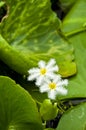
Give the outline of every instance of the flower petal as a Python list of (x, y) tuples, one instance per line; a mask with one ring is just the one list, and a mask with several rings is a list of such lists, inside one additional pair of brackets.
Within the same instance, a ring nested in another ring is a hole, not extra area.
[(55, 59), (51, 59), (48, 63), (46, 67), (47, 69), (50, 68), (56, 64), (56, 63)]
[(53, 72), (57, 72), (59, 69), (60, 68), (56, 65), (48, 69), (48, 71)]
[(48, 97), (51, 99), (55, 99), (56, 95), (56, 94), (55, 90), (50, 90), (48, 93)]
[(47, 84), (42, 85), (40, 88), (39, 88), (41, 93), (46, 92), (50, 91), (49, 90), (49, 86), (48, 88)]
[(38, 76), (40, 77), (36, 78), (36, 85), (38, 86), (42, 85), (42, 84), (44, 80), (44, 76)]
[(54, 79), (53, 77), (53, 82), (57, 84), (58, 84), (58, 81), (59, 83), (61, 79), (61, 75), (59, 74), (57, 75), (55, 75)]
[(49, 73), (46, 73), (46, 77), (49, 79), (54, 79), (55, 75), (55, 74), (51, 72), (47, 72)]
[(30, 81), (36, 79), (38, 76), (39, 78), (39, 73), (34, 73), (36, 74), (32, 74), (27, 77), (27, 80)]
[(63, 85), (67, 86), (68, 84), (68, 80), (66, 79), (64, 80), (63, 81)]
[(39, 69), (37, 68), (33, 68), (29, 70), (28, 73), (31, 73), (29, 74), (34, 73), (40, 72), (39, 71)]
[(45, 62), (41, 60), (40, 62), (39, 60), (38, 66), (41, 68), (45, 68), (46, 63)]
[(59, 94), (66, 95), (68, 91), (66, 91), (68, 90), (62, 87), (57, 87), (56, 90), (57, 94)]
[(58, 81), (58, 86), (67, 86), (68, 84), (68, 80), (66, 79), (64, 80), (63, 80), (59, 82)]

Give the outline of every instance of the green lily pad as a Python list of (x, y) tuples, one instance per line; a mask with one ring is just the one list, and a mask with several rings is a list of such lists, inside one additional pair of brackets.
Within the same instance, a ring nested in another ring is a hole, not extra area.
[[(85, 81), (86, 75), (86, 69), (85, 65), (86, 67), (86, 61), (85, 63), (86, 59), (86, 44), (85, 46), (86, 42), (85, 38), (86, 36), (86, 32), (82, 33), (73, 37), (70, 38), (70, 40), (73, 44), (75, 48), (75, 53), (77, 66), (78, 72), (74, 77), (70, 79), (69, 91), (69, 95), (67, 96), (72, 97), (86, 97), (86, 79)], [(76, 42), (77, 40), (77, 44)]]
[(1, 76), (0, 77), (0, 117), (1, 115), (0, 122), (0, 130), (25, 130), (23, 129), (28, 130), (32, 130), (36, 129), (38, 130), (42, 130), (42, 126), (41, 119), (40, 119), (36, 105), (34, 101), (27, 91), (26, 91), (14, 82), (14, 81), (7, 77)]
[(86, 130), (86, 103), (84, 103), (75, 107), (70, 110), (69, 110), (66, 112), (65, 113), (61, 118), (57, 128), (55, 129), (58, 130)]
[(85, 10), (86, 5), (86, 1), (84, 0), (77, 0), (77, 1), (67, 15), (64, 19), (62, 26), (62, 30), (66, 36), (68, 36), (73, 35), (82, 31), (86, 30), (86, 8)]
[(14, 70), (21, 74), (27, 74), (28, 69), (32, 67), (37, 66), (38, 61), (43, 60), (47, 61), (51, 58), (55, 58), (60, 68), (59, 72), (63, 77), (67, 77), (75, 74), (76, 72), (76, 65), (74, 62), (74, 56), (73, 54), (74, 50), (72, 46), (68, 45), (68, 41), (67, 41), (57, 33), (57, 31), (60, 27), (61, 23), (59, 19), (57, 18), (55, 13), (51, 10), (51, 5), (49, 0), (43, 1), (45, 0), (30, 0), (32, 1), (23, 0), (21, 1), (17, 0), (11, 1), (13, 0), (7, 0), (6, 2), (9, 8), (8, 9), (8, 17), (2, 21), (2, 22), (0, 26), (0, 34), (1, 32), (0, 39), (0, 59), (4, 62)]
[[(77, 66), (77, 74), (71, 78), (70, 78), (69, 82), (68, 91), (68, 95), (63, 98), (71, 98), (86, 97), (86, 31), (84, 29), (86, 28), (83, 28), (83, 24), (86, 20), (86, 12), (85, 8), (86, 6), (86, 2), (85, 0), (81, 0), (79, 1), (78, 1), (72, 9), (64, 20), (63, 24), (63, 28), (62, 28), (65, 32), (65, 34), (75, 49), (75, 59)], [(77, 27), (76, 25), (77, 23)]]

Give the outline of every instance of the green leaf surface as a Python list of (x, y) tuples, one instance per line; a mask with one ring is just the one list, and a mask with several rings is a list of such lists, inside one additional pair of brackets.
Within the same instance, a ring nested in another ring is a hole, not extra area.
[(23, 129), (28, 130), (32, 130), (36, 129), (38, 130), (42, 130), (42, 128), (41, 119), (40, 119), (36, 105), (34, 101), (27, 91), (26, 91), (18, 85), (12, 80), (9, 78), (8, 77), (0, 76), (0, 130), (25, 130)]
[(0, 32), (2, 36), (0, 36), (0, 59), (4, 62), (14, 70), (21, 74), (27, 74), (27, 70), (34, 66), (37, 66), (37, 62), (42, 59), (47, 61), (51, 58), (55, 58), (57, 62), (60, 67), (60, 69), (59, 73), (64, 77), (66, 77), (72, 75), (76, 73), (76, 66), (74, 62), (73, 63), (74, 58), (73, 53), (73, 49), (72, 47), (68, 45), (68, 41), (64, 40), (61, 36), (58, 35), (57, 31), (60, 27), (60, 20), (56, 17), (55, 13), (52, 12), (50, 2), (49, 0), (44, 1), (44, 0), (41, 1), (37, 0), (27, 0), (29, 1), (24, 0), (20, 1), (16, 0), (12, 1), (13, 0), (6, 0), (6, 2), (9, 8), (8, 15), (7, 19), (4, 19), (0, 26)]
[(42, 103), (44, 99), (47, 99), (48, 98), (47, 93), (40, 93), (39, 89), (35, 84), (34, 82), (29, 82), (26, 80), (28, 79), (21, 76), (18, 76), (18, 82), (22, 87), (28, 91), (36, 102), (40, 105), (40, 103)]
[(84, 103), (82, 104), (77, 106), (71, 109), (66, 112), (65, 113), (61, 118), (57, 128), (56, 130), (86, 130), (86, 103)]
[(77, 0), (77, 1), (67, 15), (64, 20), (62, 26), (62, 30), (65, 34), (67, 36), (72, 35), (72, 34), (80, 32), (86, 30), (86, 8), (85, 10), (86, 4), (86, 0)]
[(70, 79), (70, 83), (68, 89), (69, 89), (69, 93), (68, 97), (74, 97), (72, 98), (77, 97), (86, 97), (86, 61), (85, 63), (86, 59), (86, 39), (85, 41), (86, 37), (86, 32), (85, 32), (83, 33), (82, 33), (78, 35), (71, 37), (70, 40), (74, 46), (75, 48), (75, 52), (77, 67), (78, 72), (77, 73), (75, 77), (74, 75), (74, 77)]
[[(68, 37), (67, 37), (75, 49), (75, 59), (77, 66), (77, 73), (75, 77), (74, 75), (71, 79), (70, 77), (69, 83), (68, 90), (68, 95), (63, 98), (73, 98), (86, 97), (86, 31), (77, 32), (76, 23), (79, 31), (79, 28), (80, 30), (82, 26), (86, 19), (86, 11), (85, 9), (86, 5), (86, 1), (84, 0), (79, 0), (79, 2), (77, 2), (77, 3), (69, 13), (66, 19), (68, 19), (68, 25), (64, 19), (63, 23), (64, 27), (63, 30), (65, 30), (65, 32)], [(76, 30), (74, 32), (70, 31), (72, 30)], [(66, 30), (68, 30), (68, 33), (66, 33)], [(72, 17), (72, 21), (71, 19)]]

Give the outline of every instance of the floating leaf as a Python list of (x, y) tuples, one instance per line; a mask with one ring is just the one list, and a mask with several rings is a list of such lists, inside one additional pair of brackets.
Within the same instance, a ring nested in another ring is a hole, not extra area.
[(74, 46), (75, 50), (75, 58), (77, 66), (77, 73), (75, 77), (74, 75), (71, 79), (70, 77), (69, 83), (68, 90), (68, 95), (63, 98), (71, 98), (86, 97), (86, 32), (84, 27), (83, 29), (83, 24), (85, 23), (86, 19), (86, 11), (85, 9), (86, 5), (86, 1), (84, 0), (79, 0), (81, 1), (77, 1), (77, 3), (75, 5), (64, 20), (63, 25), (63, 29), (65, 32), (65, 34), (69, 40), (72, 45)]
[(67, 36), (73, 35), (77, 33), (82, 32), (86, 30), (86, 25), (85, 27), (86, 23), (86, 11), (85, 7), (86, 5), (86, 1), (84, 0), (77, 0), (77, 1), (73, 7), (69, 12), (65, 18), (62, 25), (62, 30), (65, 34)]
[(17, 130), (15, 129), (22, 130), (32, 130), (36, 129), (38, 130), (42, 130), (42, 127), (41, 120), (38, 113), (36, 105), (34, 101), (27, 91), (26, 91), (14, 82), (14, 81), (7, 77), (1, 76), (0, 77), (0, 130), (9, 130), (7, 129), (12, 130), (10, 129)]
[(84, 103), (75, 107), (70, 110), (69, 110), (66, 112), (65, 113), (61, 118), (58, 126), (56, 129), (57, 130), (86, 130), (86, 103)]
[(67, 77), (72, 75), (76, 73), (76, 65), (74, 62), (73, 49), (69, 44), (68, 46), (68, 41), (64, 40), (61, 36), (58, 35), (57, 31), (60, 27), (60, 20), (56, 17), (55, 13), (52, 12), (50, 2), (49, 0), (44, 1), (44, 0), (38, 1), (40, 0), (30, 0), (32, 1), (23, 0), (21, 1), (17, 0), (11, 1), (13, 0), (7, 0), (7, 1), (9, 12), (7, 19), (4, 19), (2, 23), (1, 22), (0, 31), (1, 34), (0, 39), (0, 59), (4, 62), (14, 70), (21, 74), (27, 74), (28, 69), (29, 69), (34, 66), (37, 66), (37, 62), (41, 60), (42, 59), (47, 61), (51, 58), (55, 58), (61, 69), (58, 73), (61, 73), (63, 77)]

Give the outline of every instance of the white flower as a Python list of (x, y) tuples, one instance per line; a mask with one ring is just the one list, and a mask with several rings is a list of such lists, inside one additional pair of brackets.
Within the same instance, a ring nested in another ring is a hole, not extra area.
[(44, 81), (46, 79), (51, 79), (55, 76), (55, 72), (57, 72), (59, 68), (58, 67), (56, 64), (56, 63), (55, 59), (51, 59), (47, 64), (43, 61), (41, 60), (38, 64), (38, 68), (33, 68), (28, 71), (29, 73), (28, 79), (29, 81), (34, 80), (36, 80), (36, 85), (40, 86)]
[(67, 89), (63, 87), (68, 85), (68, 80), (67, 79), (63, 80), (62, 80), (60, 75), (56, 75), (58, 76), (54, 76), (56, 77), (52, 80), (46, 80), (39, 88), (41, 93), (46, 92), (48, 93), (48, 98), (53, 99), (57, 98), (56, 97), (56, 95), (61, 94), (62, 95), (66, 95), (67, 93)]

